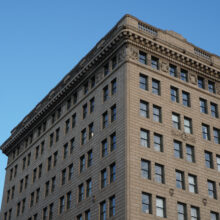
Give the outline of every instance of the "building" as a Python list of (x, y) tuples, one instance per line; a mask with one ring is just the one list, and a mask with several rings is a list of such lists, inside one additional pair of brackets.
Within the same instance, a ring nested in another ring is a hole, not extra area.
[(203, 50), (190, 43), (179, 34), (172, 31), (164, 31), (145, 23), (130, 15), (125, 15), (116, 25), (63, 79), (12, 131), (11, 135), (0, 148), (8, 157), (8, 162), (0, 218), (4, 220), (49, 220), (56, 219), (94, 220), (115, 219), (119, 220), (170, 219), (214, 220), (219, 219), (220, 207), (220, 122), (219, 116), (220, 96), (220, 57)]

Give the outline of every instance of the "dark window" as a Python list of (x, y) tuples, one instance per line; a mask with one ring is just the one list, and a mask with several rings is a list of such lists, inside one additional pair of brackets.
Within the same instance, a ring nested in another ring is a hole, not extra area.
[(95, 124), (91, 123), (89, 125), (89, 139), (91, 139), (94, 135), (94, 125)]
[(68, 143), (66, 143), (63, 148), (63, 159), (65, 159), (67, 157), (68, 153)]
[(181, 80), (182, 80), (186, 82), (188, 82), (188, 72), (186, 70), (182, 69), (181, 68), (180, 76)]
[(220, 129), (214, 128), (213, 129), (214, 139), (214, 143), (219, 144), (220, 144)]
[(58, 151), (56, 151), (55, 153), (54, 151), (53, 158), (53, 167), (55, 167), (57, 163), (58, 155)]
[(71, 191), (67, 193), (67, 207), (66, 205), (67, 210), (70, 209), (72, 201), (72, 195)]
[(87, 94), (88, 92), (88, 83), (87, 81), (84, 85), (84, 94)]
[[(52, 220), (53, 219), (54, 207), (53, 203), (52, 203), (49, 205), (49, 220)], [(34, 218), (36, 218), (34, 217)], [(35, 219), (34, 220), (35, 220)]]
[(147, 179), (151, 179), (151, 173), (150, 169), (151, 171), (150, 161), (144, 160), (145, 159), (141, 159), (141, 174), (142, 178)]
[(142, 193), (142, 212), (145, 213), (152, 214), (152, 198), (151, 194), (143, 192)]
[(182, 92), (182, 104), (187, 107), (190, 107), (190, 93), (183, 91)]
[(185, 189), (185, 188), (184, 173), (182, 171), (176, 170), (176, 187), (180, 189)]
[(106, 63), (104, 66), (104, 76), (108, 75), (109, 71), (109, 63)]
[(115, 205), (116, 207), (115, 202), (115, 196), (111, 196), (109, 199), (109, 217), (111, 217), (115, 216), (116, 212), (116, 208)]
[(178, 220), (187, 220), (187, 213), (186, 204), (178, 202), (177, 205), (178, 216)]
[(112, 80), (111, 83), (111, 94), (114, 95), (116, 93), (117, 89), (117, 83), (116, 78)]
[(104, 87), (103, 90), (103, 101), (106, 101), (108, 99), (109, 93), (108, 89), (108, 85)]
[(78, 95), (76, 91), (73, 95), (73, 104), (76, 104), (77, 102)]
[(205, 151), (205, 163), (207, 168), (212, 168), (213, 169), (214, 168), (213, 161), (213, 156), (211, 152)]
[(162, 122), (161, 107), (154, 105), (153, 106), (153, 120), (157, 122), (161, 122), (160, 123)]
[(51, 193), (53, 193), (55, 191), (56, 181), (56, 177), (55, 175), (52, 179), (51, 189)]
[(184, 117), (184, 132), (187, 133), (192, 134), (192, 120), (190, 118)]
[[(48, 180), (45, 184), (45, 196), (46, 198), (49, 194), (49, 186), (50, 182)], [(33, 195), (33, 197), (34, 197), (34, 196)]]
[(204, 89), (205, 89), (205, 83), (204, 78), (198, 76), (198, 87)]
[(103, 113), (102, 117), (103, 125), (103, 129), (107, 127), (108, 123), (108, 112), (107, 111)]
[(52, 132), (50, 135), (50, 148), (53, 144), (53, 140), (54, 134)]
[(157, 57), (151, 56), (151, 67), (155, 69), (159, 70), (159, 59)]
[(217, 199), (216, 184), (214, 181), (208, 180), (207, 179), (208, 189), (208, 194), (210, 198), (212, 198)]
[(47, 220), (48, 215), (48, 211), (46, 206), (43, 210), (43, 220)]
[(148, 102), (146, 102), (142, 100), (140, 100), (140, 115), (146, 118), (150, 117), (149, 116), (149, 106)]
[(170, 76), (177, 77), (177, 67), (171, 64), (170, 63), (169, 68)]
[(113, 105), (111, 108), (111, 122), (115, 121), (116, 119), (116, 105)]
[(106, 202), (104, 201), (100, 203), (100, 220), (106, 220), (107, 219), (106, 208)]
[(70, 97), (67, 101), (67, 110), (69, 110), (71, 106), (71, 99)]
[(116, 167), (115, 163), (114, 163), (110, 165), (110, 183), (115, 182), (116, 176)]
[(79, 185), (78, 189), (79, 187), (79, 193), (78, 202), (81, 202), (84, 198), (84, 185), (82, 184), (80, 185)]
[(150, 147), (149, 142), (150, 144), (149, 139), (149, 131), (142, 129), (140, 131), (140, 142), (141, 146), (148, 147)]
[(174, 156), (177, 158), (183, 158), (182, 147), (182, 143), (178, 141), (175, 140), (174, 143)]
[(112, 63), (112, 71), (117, 65), (117, 61), (116, 57), (117, 56), (113, 57), (111, 61)]
[(81, 133), (81, 143), (83, 146), (86, 142), (87, 135), (86, 132), (86, 128), (82, 130)]
[(73, 164), (70, 164), (68, 167), (68, 172), (69, 170), (68, 175), (68, 180), (71, 180), (73, 177), (74, 171)]
[(88, 157), (87, 163), (87, 167), (93, 166), (92, 165), (92, 161), (93, 157), (92, 150), (90, 150), (87, 154), (87, 159)]
[(171, 86), (170, 89), (171, 101), (175, 102), (179, 102), (179, 95), (178, 88)]
[(139, 62), (145, 64), (147, 64), (147, 54), (145, 52), (139, 51)]
[(87, 107), (87, 103), (83, 105), (83, 119), (85, 119), (87, 115), (88, 110)]
[(155, 181), (159, 183), (165, 183), (164, 170), (164, 166), (159, 164), (155, 163)]
[(60, 141), (59, 140), (60, 132), (60, 128), (57, 128), (56, 131), (56, 142)]
[(74, 128), (76, 124), (76, 114), (75, 112), (72, 116), (72, 128)]
[(80, 157), (80, 172), (83, 172), (85, 169), (85, 156), (84, 155)]
[(195, 162), (195, 158), (194, 147), (190, 145), (187, 144), (186, 147), (186, 158), (188, 162)]
[(62, 172), (61, 181), (61, 185), (64, 185), (66, 181), (66, 169), (63, 169)]
[(207, 114), (208, 113), (207, 104), (207, 100), (200, 98), (200, 112), (203, 113)]
[(91, 77), (91, 87), (92, 89), (95, 85), (95, 76)]
[(215, 93), (215, 83), (211, 81), (208, 81), (208, 91), (212, 93)]
[(148, 77), (146, 75), (140, 74), (139, 78), (140, 82), (139, 80), (139, 86), (141, 89), (148, 90)]
[(60, 199), (60, 203), (59, 212), (60, 214), (64, 212), (65, 204), (65, 199), (63, 195)]
[(104, 139), (102, 142), (102, 157), (103, 157), (107, 156), (108, 152), (108, 144), (107, 139)]
[(90, 101), (90, 113), (94, 112), (95, 104), (95, 98), (93, 97)]
[(152, 93), (158, 95), (160, 95), (160, 81), (156, 80), (157, 79), (152, 79)]
[(91, 220), (91, 215), (90, 210), (87, 210), (85, 213), (85, 220)]
[(114, 131), (114, 133), (110, 135), (110, 146), (111, 144), (110, 149), (112, 151), (116, 149), (116, 134)]
[(200, 220), (200, 216), (199, 209), (198, 207), (191, 206), (191, 208), (190, 215), (191, 213), (190, 217), (191, 215), (191, 220)]
[(209, 125), (203, 124), (202, 125), (202, 133), (203, 139), (208, 140), (210, 140), (210, 129)]
[(210, 211), (210, 216), (211, 220), (219, 220), (219, 213), (213, 212), (214, 211)]
[(101, 188), (103, 188), (107, 186), (107, 170), (105, 169), (101, 171)]
[(218, 118), (218, 105), (214, 103), (211, 102), (210, 104), (211, 108), (211, 116), (215, 118)]
[(75, 147), (75, 138), (73, 137), (70, 141), (70, 153), (72, 154)]
[(87, 180), (86, 183), (86, 196), (87, 198), (91, 196), (92, 192), (92, 182), (91, 178)]
[(163, 139), (162, 135), (155, 133), (154, 134), (154, 149), (159, 152), (163, 152)]

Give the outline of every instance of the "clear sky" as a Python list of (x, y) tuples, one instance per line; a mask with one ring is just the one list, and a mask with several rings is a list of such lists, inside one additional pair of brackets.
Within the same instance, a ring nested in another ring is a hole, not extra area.
[[(95, 0), (91, 1), (57, 0), (0, 0), (0, 145), (10, 136), (10, 132), (35, 106), (74, 66), (97, 42), (101, 38), (110, 30), (123, 15), (127, 13), (131, 14), (146, 22), (162, 29), (173, 30), (181, 34), (189, 41), (198, 46), (215, 54), (220, 55), (220, 0), (186, 0), (182, 1), (170, 0), (141, 0), (137, 1), (133, 0), (117, 0), (107, 1)], [(2, 196), (7, 158), (0, 150), (0, 206)]]

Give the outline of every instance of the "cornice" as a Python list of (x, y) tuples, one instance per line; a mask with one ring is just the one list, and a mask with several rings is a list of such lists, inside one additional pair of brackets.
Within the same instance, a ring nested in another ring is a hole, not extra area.
[(11, 150), (13, 145), (42, 119), (71, 91), (75, 89), (85, 76), (89, 74), (92, 70), (98, 66), (98, 64), (116, 48), (118, 44), (122, 44), (121, 42), (134, 44), (140, 48), (143, 48), (153, 53), (163, 56), (167, 59), (174, 62), (178, 62), (181, 64), (186, 66), (196, 72), (204, 75), (215, 80), (220, 81), (220, 69), (213, 66), (212, 62), (201, 58), (185, 50), (160, 39), (159, 40), (155, 34), (146, 33), (131, 25), (127, 24), (123, 24), (119, 23), (125, 18), (122, 18), (117, 24), (105, 37), (101, 39), (91, 51), (66, 75), (56, 87), (52, 89), (49, 93), (12, 131), (11, 136), (1, 145), (1, 150), (6, 154)]

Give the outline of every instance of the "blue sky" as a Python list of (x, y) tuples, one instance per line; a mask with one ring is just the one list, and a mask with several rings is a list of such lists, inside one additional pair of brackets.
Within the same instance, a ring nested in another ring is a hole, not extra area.
[[(70, 71), (74, 66), (96, 43), (101, 38), (109, 31), (124, 14), (129, 13), (148, 23), (158, 27), (162, 29), (173, 30), (181, 34), (189, 41), (198, 46), (215, 54), (220, 55), (220, 30), (219, 26), (220, 20), (220, 0), (214, 0), (210, 1), (202, 0), (187, 0), (183, 1), (169, 0), (161, 0), (153, 1), (145, 0), (133, 1), (125, 0), (111, 1), (95, 0), (91, 1), (55, 0), (40, 0), (36, 1), (24, 0), (0, 0), (0, 145), (10, 136), (10, 132), (35, 106), (63, 77), (66, 73)], [(0, 150), (0, 205), (1, 202), (7, 159)]]

